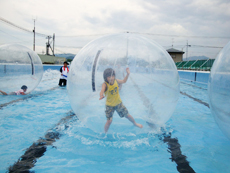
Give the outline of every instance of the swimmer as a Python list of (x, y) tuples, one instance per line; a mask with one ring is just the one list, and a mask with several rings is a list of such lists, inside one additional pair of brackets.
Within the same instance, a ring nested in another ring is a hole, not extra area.
[(0, 92), (4, 95), (26, 95), (26, 93), (25, 93), (27, 90), (27, 86), (25, 85), (23, 85), (20, 90), (13, 92), (12, 92), (8, 94), (5, 92), (0, 90)]
[[(123, 104), (119, 94), (119, 84), (122, 84), (127, 82), (130, 72), (129, 68), (126, 69), (127, 74), (124, 78), (123, 80), (117, 79), (115, 77), (115, 71), (111, 68), (107, 68), (104, 72), (103, 76), (105, 81), (102, 85), (102, 90), (101, 88), (100, 96), (99, 100), (101, 100), (106, 96), (106, 110), (105, 110), (107, 121), (104, 127), (104, 130), (106, 134), (112, 122), (113, 114), (115, 110), (119, 114), (120, 118), (125, 117), (136, 126), (140, 128), (144, 127), (140, 124), (136, 123), (133, 117), (129, 114), (127, 109)], [(105, 92), (105, 96), (104, 95)]]

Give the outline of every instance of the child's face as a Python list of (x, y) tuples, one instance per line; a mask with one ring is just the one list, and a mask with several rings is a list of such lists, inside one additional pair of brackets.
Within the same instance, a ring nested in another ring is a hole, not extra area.
[(28, 91), (26, 90), (28, 89), (23, 89), (24, 92)]
[(114, 84), (115, 76), (110, 76), (108, 77), (107, 78), (108, 83), (109, 81), (109, 84)]

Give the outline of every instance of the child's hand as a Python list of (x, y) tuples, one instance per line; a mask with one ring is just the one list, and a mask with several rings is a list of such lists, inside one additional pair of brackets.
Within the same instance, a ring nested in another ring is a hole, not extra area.
[(127, 75), (128, 74), (130, 74), (130, 72), (129, 68), (126, 68)]
[(100, 100), (102, 100), (104, 97), (104, 95), (101, 95), (99, 99)]

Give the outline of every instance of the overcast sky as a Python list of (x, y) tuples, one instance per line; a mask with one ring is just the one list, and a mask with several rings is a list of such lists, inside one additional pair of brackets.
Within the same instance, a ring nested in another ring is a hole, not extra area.
[[(200, 56), (204, 55), (214, 59), (218, 53), (230, 40), (230, 0), (118, 0), (114, 1), (106, 0), (64, 0), (0, 0), (0, 17), (18, 26), (32, 31), (34, 26), (33, 18), (35, 20), (36, 32), (47, 35), (56, 35), (55, 46), (55, 53), (72, 53), (76, 54), (78, 50), (90, 41), (106, 34), (119, 33), (127, 31), (137, 33), (154, 40), (160, 44), (166, 49), (173, 47), (179, 50), (186, 51), (186, 43), (192, 46), (188, 48), (188, 56)], [(0, 45), (12, 43), (16, 43), (21, 44), (33, 49), (33, 34), (19, 29), (0, 20)], [(40, 53), (45, 50), (46, 37), (42, 36), (36, 35), (36, 52)], [(184, 58), (187, 56), (185, 53)]]

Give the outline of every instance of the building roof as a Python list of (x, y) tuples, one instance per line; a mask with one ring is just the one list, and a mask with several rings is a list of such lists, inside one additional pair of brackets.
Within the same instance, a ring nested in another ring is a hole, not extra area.
[(47, 55), (38, 54), (43, 64), (63, 64), (64, 61), (66, 61), (66, 58), (60, 57), (55, 56)]
[(185, 52), (172, 48), (171, 48), (166, 51), (169, 53), (175, 53), (184, 54)]

